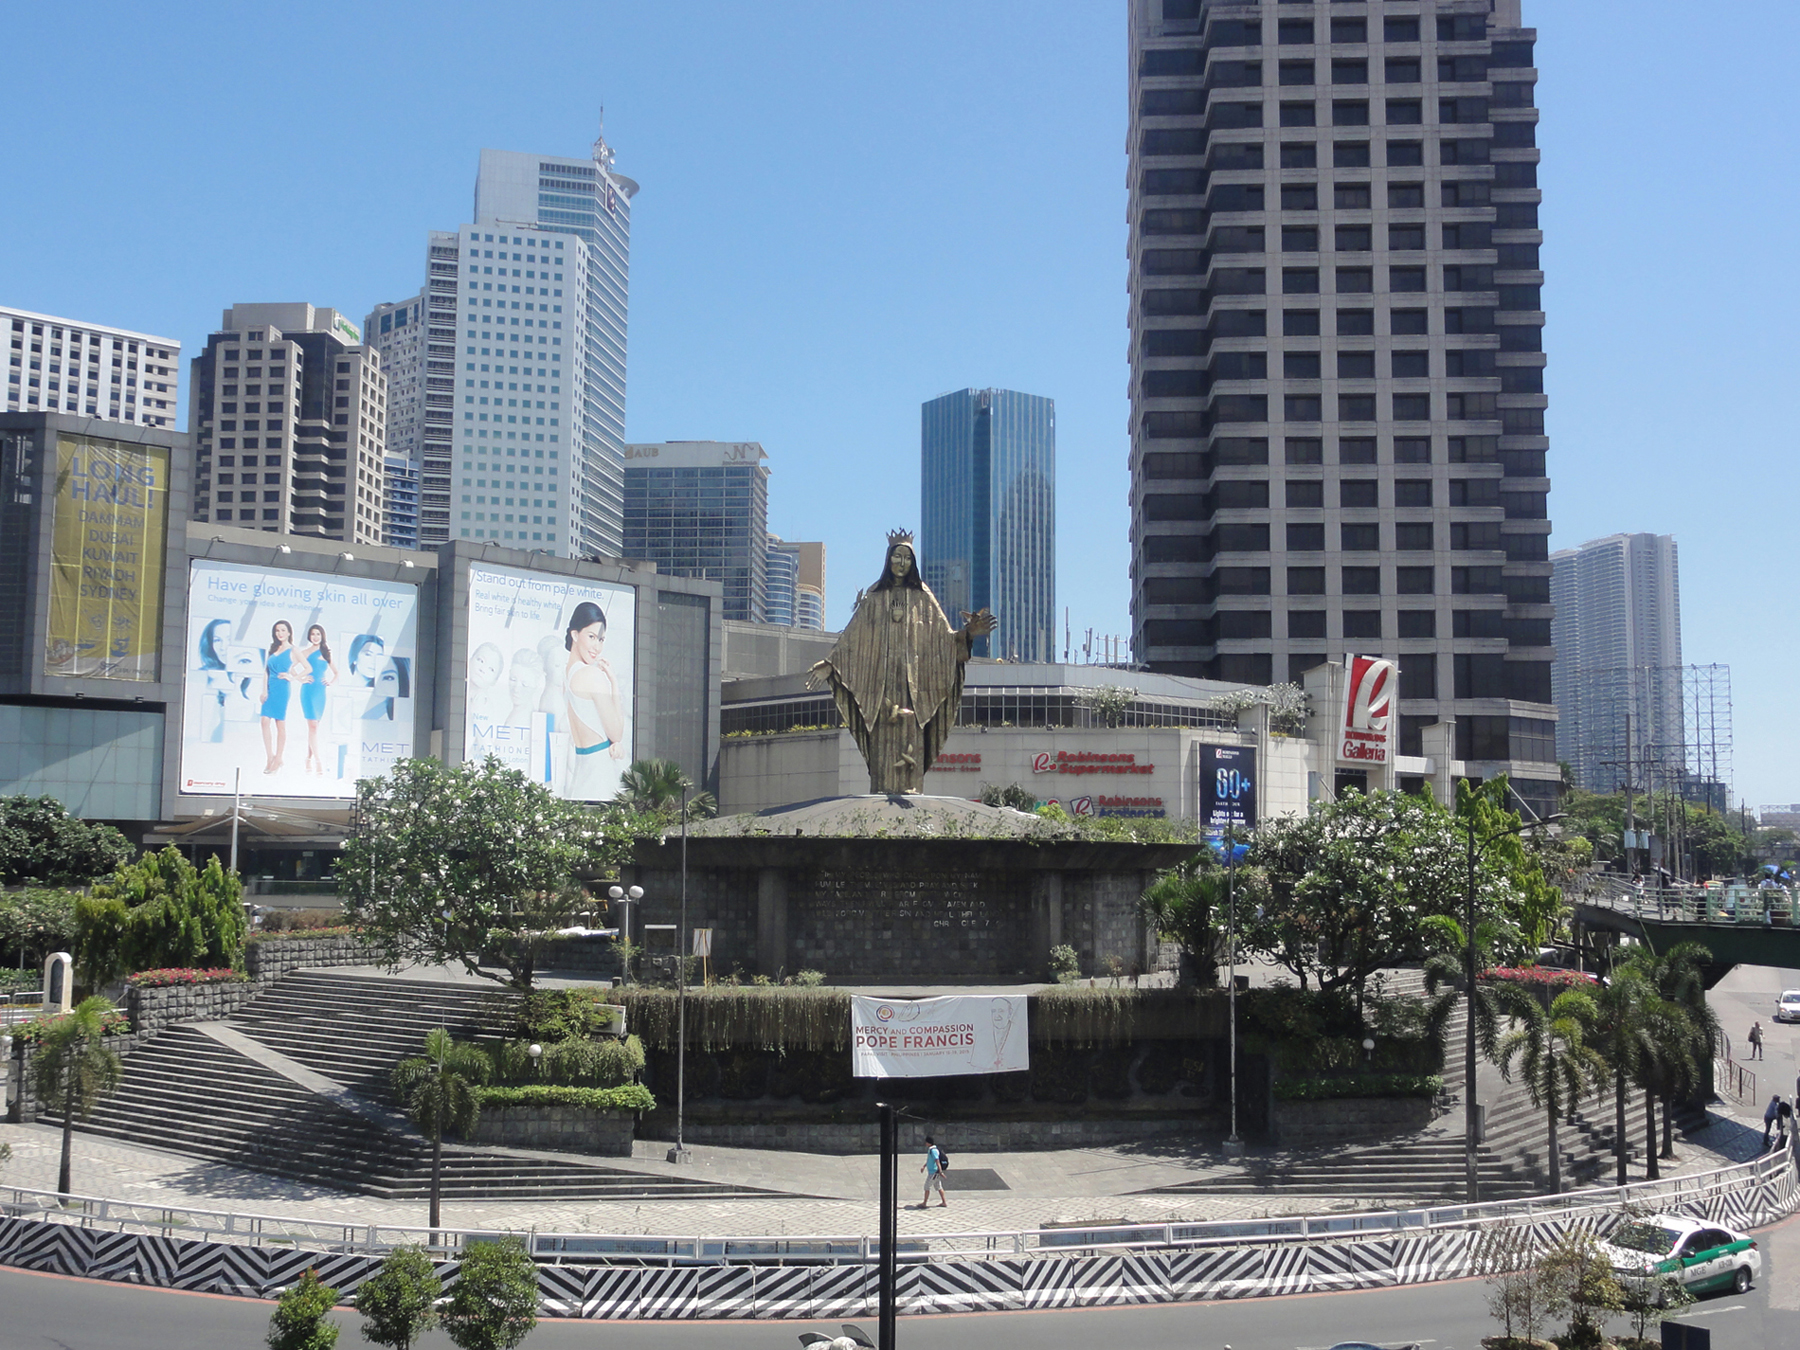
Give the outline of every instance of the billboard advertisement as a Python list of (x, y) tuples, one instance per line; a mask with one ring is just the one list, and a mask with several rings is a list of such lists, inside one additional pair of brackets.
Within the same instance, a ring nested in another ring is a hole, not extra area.
[(239, 787), (247, 794), (327, 799), (353, 799), (357, 779), (385, 774), (397, 760), (414, 756), (414, 712), (420, 678), (417, 662), (418, 591), (412, 584), (194, 560), (190, 577), (180, 781), (183, 793), (230, 794)]
[(1252, 829), (1257, 823), (1257, 790), (1256, 751), (1254, 747), (1202, 745), (1200, 751), (1200, 823), (1203, 830), (1213, 832), (1229, 829)]
[(166, 446), (130, 444), (84, 436), (58, 435), (53, 489), (49, 616), (43, 674), (139, 682), (155, 682), (161, 628), (165, 538), (168, 510), (169, 450)]
[(1340, 722), (1337, 757), (1339, 762), (1363, 766), (1379, 766), (1389, 764), (1392, 752), (1393, 698), (1397, 688), (1397, 667), (1393, 661), (1375, 657), (1349, 656), (1346, 660), (1345, 700)]
[(634, 755), (635, 590), (623, 585), (475, 564), (470, 569), (464, 757), (477, 763), (492, 755), (568, 800), (597, 801), (613, 798)]
[(852, 996), (853, 1072), (856, 1077), (930, 1077), (1026, 1071), (1030, 1067), (1026, 996), (1022, 995), (983, 995), (904, 999)]

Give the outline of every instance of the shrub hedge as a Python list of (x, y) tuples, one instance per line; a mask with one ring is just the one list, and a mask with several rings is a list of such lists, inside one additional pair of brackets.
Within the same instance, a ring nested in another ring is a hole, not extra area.
[(477, 1096), (483, 1109), (511, 1106), (571, 1106), (597, 1111), (647, 1111), (655, 1109), (655, 1099), (646, 1087), (634, 1083), (611, 1088), (592, 1088), (546, 1085), (476, 1088)]

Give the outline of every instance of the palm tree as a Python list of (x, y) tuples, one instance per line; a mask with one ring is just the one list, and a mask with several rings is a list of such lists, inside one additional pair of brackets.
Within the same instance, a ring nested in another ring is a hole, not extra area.
[[(1703, 1081), (1709, 1064), (1696, 1056), (1696, 1047), (1703, 1040), (1688, 1009), (1658, 996), (1646, 1009), (1646, 1035), (1653, 1052), (1645, 1057), (1639, 1068), (1638, 1085), (1645, 1094), (1645, 1131), (1647, 1180), (1660, 1179), (1656, 1121), (1656, 1099), (1662, 1098), (1665, 1129), (1670, 1126), (1669, 1100), (1677, 1095), (1692, 1096), (1694, 1083)], [(1673, 1157), (1672, 1130), (1668, 1131), (1661, 1156)]]
[[(1627, 1156), (1626, 1100), (1628, 1084), (1657, 1081), (1667, 1048), (1661, 1039), (1667, 1029), (1662, 1000), (1635, 962), (1628, 959), (1614, 964), (1608, 983), (1594, 999), (1599, 1015), (1594, 1045), (1612, 1073), (1615, 1102), (1616, 1185), (1627, 1184)], [(1654, 1108), (1646, 1091), (1646, 1104), (1654, 1122)], [(1651, 1148), (1654, 1152), (1654, 1129), (1652, 1124)], [(1646, 1165), (1654, 1172), (1654, 1160)]]
[(716, 801), (710, 793), (694, 793), (692, 781), (675, 761), (664, 759), (637, 760), (622, 774), (620, 789), (614, 800), (642, 812), (680, 819), (683, 799), (686, 793), (686, 813), (689, 820), (708, 818), (717, 813)]
[(1673, 1159), (1673, 1123), (1669, 1108), (1672, 1099), (1694, 1097), (1710, 1087), (1710, 1067), (1724, 1035), (1706, 997), (1706, 970), (1713, 957), (1709, 949), (1696, 941), (1677, 944), (1661, 955), (1637, 955), (1639, 966), (1662, 999), (1682, 1012), (1685, 1023), (1665, 1022), (1665, 1029), (1681, 1047), (1680, 1053), (1668, 1056), (1669, 1073), (1661, 1082), (1657, 1092), (1663, 1101), (1661, 1158)]
[[(1423, 962), (1427, 1024), (1439, 1038), (1467, 982), (1465, 932), (1461, 924), (1448, 916), (1432, 915), (1423, 920), (1429, 936), (1440, 948)], [(1470, 996), (1469, 1016), (1473, 1017), (1479, 1053), (1490, 1062), (1497, 1062), (1500, 1029), (1507, 1012), (1499, 987), (1478, 981)], [(1494, 947), (1500, 929), (1491, 920), (1481, 920), (1476, 927), (1476, 973), (1494, 965)]]
[(1205, 988), (1217, 982), (1219, 963), (1214, 947), (1228, 906), (1229, 879), (1225, 870), (1212, 865), (1205, 854), (1198, 854), (1192, 859), (1160, 874), (1140, 898), (1139, 911), (1160, 935), (1179, 944), (1183, 959), (1183, 975)]
[(492, 1072), (492, 1060), (477, 1047), (455, 1043), (443, 1027), (426, 1033), (424, 1056), (401, 1061), (393, 1071), (392, 1083), (410, 1118), (433, 1143), (430, 1194), (430, 1225), (435, 1231), (440, 1221), (441, 1138), (446, 1128), (464, 1137), (472, 1132), (479, 1117), (480, 1105), (475, 1086), (486, 1083)]
[(104, 1044), (106, 1015), (115, 1011), (114, 1004), (101, 996), (90, 996), (50, 1026), (33, 1058), (36, 1091), (43, 1100), (62, 1097), (62, 1132), (58, 1193), (66, 1197), (71, 1191), (73, 1121), (89, 1117), (97, 1101), (117, 1089), (122, 1070), (120, 1058)]
[(1519, 1060), (1523, 1082), (1533, 1105), (1546, 1112), (1548, 1124), (1548, 1168), (1551, 1193), (1561, 1192), (1561, 1171), (1557, 1132), (1558, 1121), (1604, 1079), (1606, 1064), (1586, 1040), (1599, 1014), (1594, 1001), (1586, 992), (1570, 989), (1558, 995), (1547, 1010), (1534, 991), (1515, 985), (1504, 985), (1502, 997), (1515, 1026), (1498, 1043), (1498, 1061), (1503, 1077), (1511, 1081), (1514, 1060)]

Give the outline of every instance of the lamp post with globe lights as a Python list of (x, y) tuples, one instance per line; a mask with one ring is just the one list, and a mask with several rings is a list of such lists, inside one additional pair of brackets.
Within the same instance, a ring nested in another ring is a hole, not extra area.
[[(608, 891), (609, 899), (620, 907), (620, 940), (622, 944), (630, 944), (629, 918), (630, 906), (642, 900), (645, 891), (639, 886), (633, 885), (628, 888), (613, 884)], [(627, 962), (622, 962), (622, 978), (625, 983), (629, 983), (629, 970)]]

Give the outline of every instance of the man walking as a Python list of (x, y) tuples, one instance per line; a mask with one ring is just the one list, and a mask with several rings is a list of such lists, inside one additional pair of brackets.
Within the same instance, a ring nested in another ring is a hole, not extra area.
[(1747, 1038), (1751, 1048), (1750, 1060), (1756, 1060), (1763, 1058), (1763, 1034), (1759, 1020), (1753, 1022)]
[(941, 1154), (932, 1136), (927, 1136), (925, 1141), (928, 1146), (924, 1163), (920, 1170), (925, 1174), (924, 1193), (920, 1208), (928, 1208), (930, 1197), (934, 1189), (939, 1197), (939, 1207), (947, 1207), (943, 1184), (941, 1161)]

